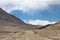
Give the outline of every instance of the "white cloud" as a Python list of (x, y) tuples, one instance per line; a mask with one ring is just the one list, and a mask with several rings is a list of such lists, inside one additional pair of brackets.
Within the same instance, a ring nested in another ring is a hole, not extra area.
[(45, 25), (57, 23), (55, 22), (46, 21), (38, 20), (30, 20), (26, 23), (34, 25), (40, 25), (44, 26)]
[(60, 3), (60, 0), (0, 0), (0, 7), (1, 7), (9, 12), (15, 9), (22, 10), (25, 12), (31, 10), (29, 9), (35, 10), (48, 8), (49, 5), (52, 4), (60, 4), (59, 1)]

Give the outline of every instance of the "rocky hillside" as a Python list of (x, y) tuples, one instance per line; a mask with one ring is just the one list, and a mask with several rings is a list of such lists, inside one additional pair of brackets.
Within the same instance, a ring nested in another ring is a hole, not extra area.
[(6, 12), (2, 9), (0, 7), (0, 32), (5, 31), (20, 31), (22, 29), (27, 29), (28, 28), (26, 24), (20, 19), (19, 19), (16, 17)]
[(25, 25), (25, 23), (20, 19), (19, 19), (16, 17), (6, 12), (2, 9), (0, 7), (0, 20), (1, 22), (5, 21), (18, 24), (22, 24)]
[(45, 26), (46, 28), (44, 29), (53, 30), (60, 30), (60, 22), (57, 22), (57, 23)]

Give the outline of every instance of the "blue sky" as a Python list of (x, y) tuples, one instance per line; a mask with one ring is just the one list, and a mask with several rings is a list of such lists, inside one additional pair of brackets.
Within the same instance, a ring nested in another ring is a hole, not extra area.
[(22, 0), (24, 1), (20, 0), (9, 0), (3, 1), (5, 0), (0, 0), (1, 1), (0, 6), (2, 8), (9, 13), (17, 17), (27, 23), (37, 25), (41, 25), (52, 24), (58, 21), (60, 21), (60, 0)]
[[(34, 11), (32, 15), (31, 15), (24, 13), (22, 12), (24, 11), (18, 10), (14, 10), (10, 13), (12, 13), (12, 15), (14, 15), (19, 18), (23, 20), (38, 20), (36, 19), (42, 20), (55, 21), (60, 21), (60, 5), (54, 5), (50, 6), (52, 8), (48, 10), (45, 10), (47, 9), (40, 11), (42, 10)], [(50, 10), (51, 10), (51, 11), (50, 12)]]

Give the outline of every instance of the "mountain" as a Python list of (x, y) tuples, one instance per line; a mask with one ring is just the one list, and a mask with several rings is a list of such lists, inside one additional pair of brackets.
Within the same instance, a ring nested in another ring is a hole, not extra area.
[(14, 23), (18, 24), (22, 24), (25, 25), (25, 23), (20, 19), (19, 19), (16, 17), (6, 12), (2, 9), (0, 7), (0, 21), (5, 21)]
[(46, 29), (53, 30), (60, 30), (60, 22), (57, 22), (57, 23), (49, 25), (50, 26), (46, 26)]
[(38, 29), (42, 29), (53, 30), (60, 30), (60, 22), (56, 22), (55, 24), (48, 24), (48, 25), (37, 28)]
[(20, 19), (8, 13), (2, 9), (0, 7), (0, 32), (3, 31), (20, 31), (20, 29), (24, 29), (28, 28), (26, 24)]

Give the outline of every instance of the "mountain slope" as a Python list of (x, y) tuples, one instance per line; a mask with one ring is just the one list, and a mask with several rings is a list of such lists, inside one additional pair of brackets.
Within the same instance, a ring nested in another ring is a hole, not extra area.
[(20, 19), (19, 19), (16, 17), (6, 12), (2, 9), (0, 7), (0, 32), (7, 31), (20, 31), (22, 29), (27, 29), (28, 28), (26, 24)]
[(6, 21), (19, 24), (26, 24), (20, 19), (19, 19), (16, 17), (10, 14), (9, 14), (2, 9), (0, 7), (0, 21)]
[(60, 22), (57, 22), (57, 23), (47, 26), (46, 29), (55, 30), (60, 30)]

